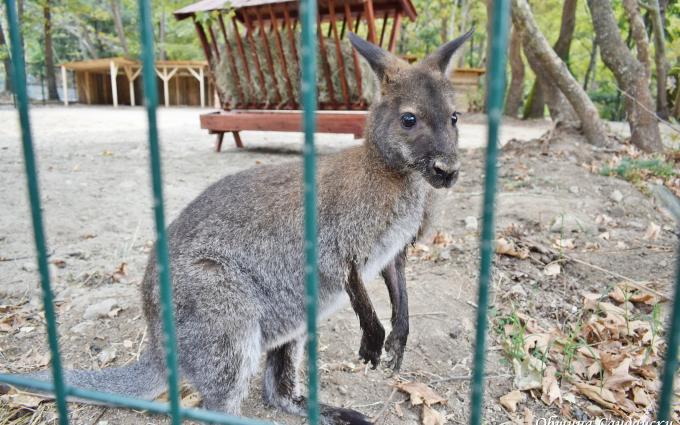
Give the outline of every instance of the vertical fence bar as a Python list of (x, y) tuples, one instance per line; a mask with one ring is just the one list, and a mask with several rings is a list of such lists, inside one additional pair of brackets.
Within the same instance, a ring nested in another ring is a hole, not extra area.
[(483, 207), (483, 226), (480, 245), (481, 253), (475, 351), (474, 356), (474, 371), (471, 388), (471, 406), (470, 425), (481, 425), (482, 419), (487, 321), (488, 297), (491, 275), (491, 269), (494, 252), (495, 225), (494, 212), (497, 177), (496, 169), (498, 148), (498, 138), (505, 88), (505, 80), (507, 43), (509, 23), (509, 12), (510, 0), (497, 0), (493, 3), (491, 45), (487, 88), (488, 122), (488, 142), (486, 154), (485, 177), (485, 187)]
[(318, 425), (319, 417), (318, 394), (317, 341), (317, 304), (318, 300), (317, 243), (316, 185), (315, 180), (316, 166), (314, 138), (317, 101), (316, 72), (316, 52), (317, 4), (316, 0), (300, 0), (301, 23), (302, 76), (301, 89), (303, 109), (304, 145), (304, 196), (305, 267), (306, 289), (307, 323), (308, 338), (307, 342), (308, 360), (308, 418), (311, 425)]
[(678, 254), (676, 276), (676, 281), (673, 308), (667, 332), (668, 337), (664, 368), (662, 378), (662, 388), (657, 411), (657, 420), (662, 421), (670, 421), (672, 416), (672, 406), (674, 394), (674, 379), (678, 366), (678, 346), (680, 343), (680, 254)]
[(158, 103), (157, 87), (156, 83), (153, 39), (150, 4), (149, 0), (139, 0), (140, 24), (140, 33), (142, 48), (143, 76), (144, 90), (148, 120), (148, 131), (153, 193), (154, 199), (153, 205), (155, 218), (157, 239), (156, 244), (156, 255), (159, 278), (162, 316), (165, 341), (166, 363), (168, 374), (168, 391), (172, 424), (177, 425), (181, 423), (177, 366), (176, 345), (169, 258), (165, 227), (161, 170), (156, 111)]
[(69, 421), (66, 400), (66, 392), (60, 355), (56, 321), (48, 265), (48, 258), (42, 216), (38, 181), (28, 109), (29, 102), (27, 93), (27, 89), (24, 56), (15, 0), (5, 0), (10, 38), (14, 82), (18, 109), (21, 127), (24, 160), (31, 210), (34, 238), (37, 254), (37, 260), (43, 297), (44, 311), (51, 355), (52, 375), (60, 425), (68, 425)]

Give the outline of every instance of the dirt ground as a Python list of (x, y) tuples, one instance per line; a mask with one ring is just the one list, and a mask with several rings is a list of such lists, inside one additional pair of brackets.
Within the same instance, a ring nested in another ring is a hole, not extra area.
[[(138, 291), (153, 234), (144, 113), (141, 108), (35, 108), (32, 114), (48, 243), (51, 255), (63, 359), (66, 367), (92, 369), (134, 361), (144, 343), (144, 327)], [(675, 235), (672, 220), (647, 196), (625, 181), (590, 173), (582, 164), (605, 154), (570, 142), (548, 146), (532, 143), (514, 143), (500, 155), (497, 230), (511, 226), (534, 241), (550, 246), (565, 230), (550, 231), (556, 217), (577, 217), (580, 227), (566, 230), (575, 245), (568, 255), (580, 261), (567, 262), (561, 274), (549, 276), (533, 262), (506, 256), (497, 256), (491, 305), (494, 312), (520, 311), (547, 326), (559, 326), (582, 305), (582, 292), (600, 293), (620, 279), (610, 272), (666, 290), (673, 275)], [(420, 424), (420, 407), (411, 406), (406, 395), (393, 389), (397, 379), (427, 383), (448, 402), (435, 406), (452, 423), (466, 423), (469, 412), (469, 386), (467, 376), (471, 373), (478, 272), (479, 233), (483, 175), (484, 116), (467, 115), (460, 118), (463, 170), (458, 185), (441, 192), (432, 229), (408, 259), (407, 272), (411, 317), (411, 331), (401, 373), (395, 378), (382, 368), (368, 370), (356, 359), (361, 334), (355, 313), (348, 306), (320, 324), (321, 399), (326, 403), (351, 407), (376, 418), (378, 424)], [(0, 329), (0, 372), (23, 372), (46, 367), (47, 345), (40, 310), (38, 280), (15, 110), (0, 109), (0, 255), (0, 324), (11, 314), (21, 325)], [(301, 150), (299, 134), (244, 133), (245, 149), (237, 149), (226, 139), (223, 153), (212, 152), (212, 138), (198, 128), (197, 109), (169, 109), (159, 111), (167, 215), (171, 220), (200, 191), (219, 177), (252, 167), (297, 160)], [(497, 335), (490, 331), (484, 416), (488, 423), (497, 424), (522, 420), (501, 407), (499, 397), (511, 391), (514, 375)], [(72, 405), (72, 421), (77, 424), (152, 424), (168, 422), (162, 418), (129, 411), (96, 406)], [(305, 423), (303, 419), (286, 415), (265, 406), (260, 396), (261, 377), (255, 377), (242, 415), (289, 424)], [(550, 127), (546, 122), (525, 123), (507, 121), (502, 140), (536, 138)], [(370, 282), (368, 291), (385, 326), (389, 330), (390, 300), (381, 281)], [(319, 136), (319, 150), (323, 155), (359, 143), (349, 136)], [(533, 399), (525, 404), (537, 418), (560, 413)], [(109, 299), (110, 315), (92, 318), (85, 310)], [(662, 227), (653, 243), (644, 237), (650, 222)], [(433, 247), (431, 238), (438, 231), (448, 239), (443, 248)], [(578, 399), (575, 404), (586, 410), (587, 401)], [(604, 215), (612, 219), (604, 223), (597, 217)], [(597, 242), (598, 250), (584, 249)]]

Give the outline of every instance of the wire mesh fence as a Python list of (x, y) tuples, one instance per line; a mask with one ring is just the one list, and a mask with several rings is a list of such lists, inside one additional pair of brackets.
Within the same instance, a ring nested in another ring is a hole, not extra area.
[[(180, 407), (179, 398), (179, 380), (168, 249), (166, 236), (160, 151), (156, 114), (158, 103), (154, 65), (151, 14), (149, 0), (139, 0), (139, 18), (145, 91), (150, 94), (145, 100), (148, 120), (148, 136), (157, 242), (156, 246), (162, 305), (169, 403), (161, 403), (71, 387), (64, 381), (50, 279), (39, 189), (28, 107), (29, 100), (26, 70), (16, 9), (15, 0), (5, 0), (10, 37), (14, 80), (21, 128), (24, 159), (48, 338), (52, 362), (52, 383), (42, 382), (15, 375), (0, 375), (0, 382), (55, 393), (60, 425), (69, 424), (67, 397), (75, 397), (169, 416), (173, 424), (179, 424), (185, 419), (222, 424), (247, 425), (265, 423), (258, 420), (236, 417), (206, 410)], [(495, 202), (497, 174), (497, 145), (504, 95), (510, 0), (494, 1), (488, 81), (488, 142), (486, 156), (483, 222), (474, 372), (472, 380), (470, 424), (477, 425), (483, 423), (484, 365), (485, 361), (488, 300), (493, 254)], [(317, 0), (301, 0), (302, 78), (302, 103), (304, 107), (304, 210), (306, 298), (307, 311), (308, 399), (308, 418), (311, 425), (319, 422), (317, 354), (317, 275), (316, 158), (314, 138), (317, 101), (316, 80), (316, 30)], [(663, 387), (657, 412), (659, 420), (670, 420), (674, 376), (677, 369), (678, 344), (680, 335), (680, 299), (676, 295), (668, 329), (668, 348), (663, 376)], [(676, 294), (680, 281), (679, 276), (676, 280)]]

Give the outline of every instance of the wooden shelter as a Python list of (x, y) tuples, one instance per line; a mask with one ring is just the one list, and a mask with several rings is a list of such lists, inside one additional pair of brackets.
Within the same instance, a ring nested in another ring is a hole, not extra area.
[[(228, 93), (216, 83), (222, 111), (201, 115), (201, 127), (218, 135), (216, 150), (220, 150), (224, 133), (231, 132), (238, 147), (242, 147), (238, 131), (245, 130), (300, 131), (302, 116), (296, 90), (299, 78), (298, 40), (299, 36), (299, 2), (294, 0), (203, 0), (178, 10), (174, 14), (178, 20), (192, 19), (209, 65), (208, 76), (215, 84), (219, 76), (217, 68), (225, 55), (227, 69), (231, 74), (240, 76), (232, 81), (233, 93)], [(317, 26), (320, 70), (319, 90), (324, 92), (327, 99), (320, 99), (316, 125), (319, 132), (352, 133), (358, 138), (363, 134), (368, 103), (366, 99), (351, 92), (352, 88), (360, 94), (369, 83), (362, 74), (357, 53), (350, 49), (349, 57), (343, 53), (348, 31), (352, 31), (394, 53), (403, 18), (415, 20), (417, 14), (411, 0), (318, 0)], [(247, 89), (256, 88), (261, 97), (247, 96)], [(337, 69), (331, 69), (332, 62)]]
[[(140, 103), (143, 95), (140, 74), (142, 66), (141, 62), (121, 57), (115, 57), (65, 63), (61, 64), (62, 82), (66, 93), (68, 82), (68, 71), (74, 72), (75, 77), (76, 91), (79, 102), (86, 104), (109, 104), (117, 107), (120, 103), (133, 106)], [(206, 83), (207, 61), (155, 61), (159, 92), (159, 101), (166, 106), (175, 105), (181, 105), (206, 106), (206, 99), (215, 91), (214, 84), (210, 80)], [(65, 96), (64, 104), (68, 105), (68, 100)]]

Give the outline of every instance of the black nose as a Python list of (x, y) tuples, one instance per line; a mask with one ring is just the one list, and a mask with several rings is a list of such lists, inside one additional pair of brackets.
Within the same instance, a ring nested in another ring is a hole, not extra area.
[(432, 168), (436, 176), (442, 179), (444, 182), (449, 183), (455, 180), (458, 176), (460, 167), (458, 162), (451, 163), (447, 163), (442, 161), (437, 160), (433, 162)]

